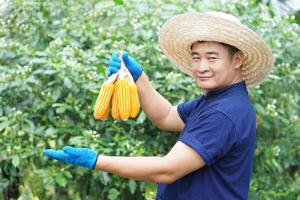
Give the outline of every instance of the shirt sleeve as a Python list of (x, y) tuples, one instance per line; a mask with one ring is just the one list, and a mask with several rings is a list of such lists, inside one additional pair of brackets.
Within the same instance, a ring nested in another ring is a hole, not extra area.
[(198, 98), (196, 99), (195, 99), (185, 102), (181, 103), (177, 105), (177, 111), (181, 119), (182, 119), (185, 124), (186, 122), (186, 120), (189, 116), (191, 112), (196, 105), (199, 100)]
[(180, 136), (178, 140), (184, 143), (194, 149), (202, 158), (206, 163), (209, 166), (228, 153), (236, 141), (236, 131), (234, 123), (226, 115), (218, 111), (212, 113), (198, 119), (191, 119), (191, 123), (184, 129)]

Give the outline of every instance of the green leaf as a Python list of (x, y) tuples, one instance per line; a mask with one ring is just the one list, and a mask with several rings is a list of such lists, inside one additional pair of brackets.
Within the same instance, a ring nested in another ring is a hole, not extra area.
[(25, 189), (21, 195), (18, 199), (19, 200), (32, 200), (33, 199), (33, 195), (30, 187), (26, 184), (25, 187)]
[(61, 187), (65, 187), (67, 185), (67, 181), (62, 174), (58, 174), (58, 176), (56, 176), (56, 181)]
[(114, 0), (115, 3), (119, 5), (123, 5), (124, 4), (123, 0)]
[(45, 58), (33, 58), (31, 61), (32, 64), (43, 64), (47, 63), (47, 59)]
[(72, 145), (77, 146), (81, 146), (85, 145), (85, 138), (82, 136), (75, 136), (71, 138), (70, 137), (69, 144)]
[(131, 194), (134, 194), (136, 189), (136, 181), (131, 179), (130, 179), (128, 183), (128, 184)]
[[(219, 10), (235, 15), (261, 35), (270, 46), (274, 59), (274, 66), (266, 81), (254, 88), (249, 88), (251, 99), (260, 121), (257, 128), (257, 150), (254, 158), (253, 173), (250, 190), (250, 199), (297, 199), (299, 195), (299, 116), (300, 104), (299, 25), (292, 15), (279, 15), (268, 1), (181, 1), (177, 0), (167, 1), (147, 1), (143, 2), (118, 0), (112, 1), (62, 1), (19, 1), (6, 1), (9, 11), (0, 20), (1, 31), (0, 47), (0, 167), (2, 171), (1, 182), (4, 174), (12, 183), (18, 183), (17, 189), (22, 195), (25, 178), (36, 181), (30, 177), (30, 172), (41, 178), (43, 184), (30, 185), (33, 194), (42, 199), (107, 199), (110, 191), (110, 199), (143, 199), (143, 192), (146, 200), (155, 199), (156, 186), (150, 187), (145, 183), (137, 181), (135, 187), (133, 182), (108, 173), (93, 173), (68, 165), (57, 164), (42, 155), (42, 149), (47, 147), (58, 149), (65, 145), (74, 145), (90, 147), (106, 155), (135, 156), (144, 156), (165, 155), (175, 143), (178, 135), (163, 131), (154, 126), (142, 111), (137, 119), (114, 122), (111, 117), (104, 121), (99, 121), (93, 118), (93, 107), (102, 82), (106, 79), (107, 60), (114, 51), (125, 50), (140, 64), (154, 87), (173, 105), (190, 100), (202, 94), (194, 80), (177, 69), (173, 65), (160, 50), (157, 35), (159, 28), (172, 16), (189, 11)], [(99, 185), (96, 189), (90, 188), (94, 183)], [(20, 158), (14, 158), (15, 167), (12, 163), (14, 154)], [(280, 147), (274, 153), (273, 146)], [(67, 170), (73, 177), (66, 175)], [(298, 14), (295, 19), (300, 19)]]
[(24, 119), (22, 123), (22, 129), (27, 132), (33, 132), (35, 130), (35, 126), (33, 122), (32, 121), (28, 119)]
[(45, 137), (49, 137), (53, 135), (58, 132), (58, 130), (52, 127), (48, 128), (45, 132), (45, 136), (44, 134)]
[(99, 84), (91, 83), (87, 83), (89, 84), (85, 84), (81, 87), (88, 90), (99, 89), (100, 87), (100, 85)]
[(44, 74), (48, 75), (52, 75), (58, 73), (58, 71), (56, 70), (52, 70), (48, 69), (50, 70), (46, 70), (45, 69)]
[(283, 171), (282, 167), (280, 165), (277, 161), (277, 160), (273, 158), (271, 161), (272, 164), (275, 169), (280, 173)]
[(9, 121), (5, 121), (1, 123), (0, 124), (0, 131), (1, 131), (10, 125), (10, 122)]
[(53, 91), (52, 96), (52, 97), (55, 102), (61, 95), (61, 89), (59, 88), (57, 88)]
[(0, 93), (7, 89), (7, 86), (4, 85), (0, 85)]
[(269, 74), (268, 77), (274, 80), (280, 80), (282, 79), (278, 76), (273, 74)]
[(255, 104), (255, 108), (257, 111), (259, 113), (263, 115), (265, 115), (265, 110), (262, 105), (258, 104)]
[(117, 199), (120, 194), (120, 192), (115, 188), (113, 188), (108, 191), (108, 196), (109, 200), (113, 200)]
[(152, 182), (146, 182), (145, 185), (145, 191), (144, 196), (146, 200), (150, 200), (155, 199), (157, 191), (157, 184)]
[(103, 180), (105, 185), (107, 185), (110, 179), (110, 177), (109, 177), (107, 172), (102, 171), (101, 173), (102, 175)]
[(96, 64), (97, 70), (98, 72), (104, 76), (106, 76), (106, 71), (105, 67), (101, 66), (103, 65), (98, 64), (97, 66)]
[(2, 190), (7, 187), (10, 183), (10, 181), (6, 179), (2, 178), (1, 180), (0, 178), (0, 191), (4, 191)]
[(16, 167), (18, 167), (20, 163), (20, 159), (19, 156), (15, 155), (14, 155), (12, 159), (12, 164)]
[(67, 106), (63, 106), (58, 108), (57, 107), (56, 111), (59, 115), (60, 114), (64, 113), (67, 109), (68, 107)]
[(72, 87), (72, 81), (67, 77), (65, 77), (64, 80), (64, 85), (69, 89), (73, 88)]
[(146, 119), (146, 115), (142, 110), (138, 116), (137, 120), (136, 120), (138, 124), (140, 124), (144, 123), (144, 122)]

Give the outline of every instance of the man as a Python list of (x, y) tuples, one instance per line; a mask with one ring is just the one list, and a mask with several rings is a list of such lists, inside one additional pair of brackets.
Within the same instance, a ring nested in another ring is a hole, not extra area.
[[(204, 95), (174, 107), (153, 88), (139, 64), (125, 52), (122, 57), (126, 66), (136, 82), (142, 108), (150, 120), (159, 128), (170, 131), (181, 132), (177, 142), (165, 157), (125, 157), (98, 155), (95, 151), (85, 148), (64, 147), (63, 150), (45, 150), (45, 154), (51, 158), (92, 169), (96, 169), (116, 174), (121, 176), (138, 180), (151, 181), (159, 183), (156, 200), (196, 199), (213, 200), (224, 199), (247, 199), (251, 174), (254, 151), (256, 119), (254, 110), (248, 96), (247, 87), (253, 87), (261, 83), (266, 76), (271, 71), (272, 63), (272, 54), (264, 40), (233, 16), (228, 14), (217, 12), (208, 12), (204, 13), (188, 13), (176, 16), (168, 20), (162, 27), (159, 33), (159, 41), (162, 51), (173, 64), (187, 74), (194, 78), (197, 84), (203, 91)], [(121, 67), (117, 52), (113, 54), (109, 62), (108, 76), (116, 72)]]

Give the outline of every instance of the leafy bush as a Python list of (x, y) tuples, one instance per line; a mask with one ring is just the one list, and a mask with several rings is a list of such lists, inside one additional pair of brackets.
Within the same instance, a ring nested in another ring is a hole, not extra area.
[(64, 1), (12, 1), (3, 5), (0, 20), (0, 148), (0, 189), (2, 193), (1, 199), (17, 198), (28, 199), (153, 199), (156, 191), (156, 184), (125, 179), (105, 172), (93, 172), (80, 168), (47, 160), (42, 154), (44, 147), (59, 148), (67, 144), (82, 147), (89, 147), (107, 155), (138, 156), (164, 155), (176, 141), (177, 134), (164, 132), (152, 125), (142, 112), (137, 119), (117, 123), (110, 119), (103, 122), (95, 121), (92, 115), (94, 103), (101, 84), (105, 78), (106, 63), (112, 52), (118, 50), (126, 50), (142, 65), (156, 89), (174, 105), (202, 94), (192, 79), (181, 73), (172, 66), (160, 52), (157, 40), (157, 33), (161, 25), (171, 16), (188, 11), (203, 11), (211, 9), (229, 12), (240, 17), (242, 21), (262, 35), (271, 47), (275, 58), (274, 69), (268, 80), (256, 88), (250, 90), (250, 95), (258, 116), (257, 139), (253, 176), (251, 183), (250, 199), (299, 199), (300, 187), (299, 165), (300, 149), (299, 142), (300, 122), (299, 117), (300, 93), (300, 71), (298, 60), (300, 46), (299, 41), (299, 26), (294, 21), (293, 16), (280, 17), (269, 7), (253, 0), (248, 2), (232, 1), (225, 3), (221, 1), (198, 2), (188, 1), (146, 1), (140, 2), (116, 0), (112, 1)]

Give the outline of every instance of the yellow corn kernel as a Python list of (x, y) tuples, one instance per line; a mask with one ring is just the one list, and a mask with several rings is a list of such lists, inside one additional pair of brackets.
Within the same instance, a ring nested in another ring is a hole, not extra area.
[(111, 100), (114, 90), (114, 85), (111, 83), (104, 82), (101, 88), (94, 107), (94, 117), (97, 119), (101, 120), (105, 120), (108, 116), (110, 108)]
[(131, 118), (135, 118), (138, 114), (140, 110), (140, 105), (139, 98), (138, 94), (137, 87), (133, 81), (131, 84), (130, 82), (130, 91), (131, 107), (130, 116)]
[(117, 98), (118, 108), (120, 119), (125, 120), (129, 119), (131, 106), (130, 103), (130, 92), (129, 81), (126, 79), (121, 79), (116, 82), (118, 88), (117, 93)]

